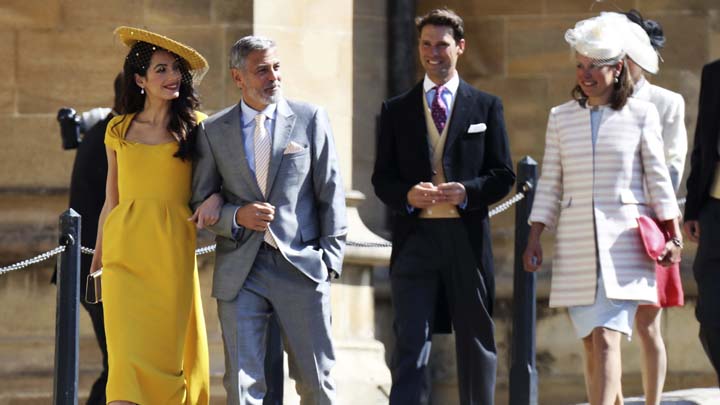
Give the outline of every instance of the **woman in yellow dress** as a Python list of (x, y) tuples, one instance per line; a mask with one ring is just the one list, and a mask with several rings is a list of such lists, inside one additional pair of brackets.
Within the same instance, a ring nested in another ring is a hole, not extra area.
[[(207, 61), (195, 50), (161, 35), (130, 27), (120, 27), (114, 32), (122, 42), (131, 48), (124, 63), (124, 90), (122, 96), (122, 113), (109, 122), (105, 139), (108, 161), (106, 200), (100, 218), (100, 225), (91, 272), (103, 267), (103, 296), (109, 363), (107, 398), (109, 404), (161, 405), (165, 404), (204, 405), (209, 404), (209, 368), (207, 340), (195, 260), (196, 232), (189, 207), (193, 150), (193, 129), (207, 116), (196, 111), (198, 102), (193, 85), (198, 83), (208, 68)], [(199, 210), (211, 223), (213, 202), (211, 197)]]

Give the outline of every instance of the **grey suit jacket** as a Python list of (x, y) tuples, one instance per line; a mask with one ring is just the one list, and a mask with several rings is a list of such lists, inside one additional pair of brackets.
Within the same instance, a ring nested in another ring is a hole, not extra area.
[[(239, 103), (221, 111), (202, 122), (198, 129), (197, 142), (198, 155), (194, 164), (191, 205), (195, 208), (213, 193), (220, 192), (225, 200), (218, 223), (209, 228), (216, 234), (217, 249), (213, 285), (213, 297), (231, 301), (238, 293), (251, 269), (263, 237), (262, 233), (243, 228), (234, 236), (232, 231), (233, 217), (237, 208), (256, 201), (266, 201), (276, 207), (275, 217), (270, 228), (284, 257), (300, 271), (316, 282), (327, 281), (330, 268), (340, 275), (347, 231), (344, 191), (329, 121), (324, 110), (311, 104), (281, 99), (278, 103), (271, 158), (268, 177), (268, 199), (262, 195), (254, 175), (248, 166), (242, 138)], [(286, 148), (291, 141), (302, 146), (302, 151), (287, 154)]]

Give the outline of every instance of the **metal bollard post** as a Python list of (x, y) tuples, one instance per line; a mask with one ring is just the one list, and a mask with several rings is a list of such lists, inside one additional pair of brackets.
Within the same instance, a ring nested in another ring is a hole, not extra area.
[(54, 405), (78, 405), (78, 397), (79, 329), (80, 253), (81, 217), (74, 209), (69, 209), (60, 216), (60, 233), (59, 244), (65, 246), (64, 252), (58, 257), (58, 287), (56, 313), (56, 332), (54, 390)]
[(536, 319), (536, 274), (525, 272), (523, 268), (522, 256), (528, 241), (530, 227), (528, 221), (533, 202), (537, 180), (537, 162), (528, 156), (524, 156), (517, 165), (517, 192), (524, 191), (526, 196), (516, 205), (515, 232), (515, 246), (513, 296), (513, 327), (512, 331), (509, 400), (510, 405), (538, 405), (538, 380), (535, 360), (536, 356), (535, 347)]

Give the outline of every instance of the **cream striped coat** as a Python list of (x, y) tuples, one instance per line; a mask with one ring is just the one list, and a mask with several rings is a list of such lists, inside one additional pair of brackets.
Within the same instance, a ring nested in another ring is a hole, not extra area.
[[(598, 267), (602, 274), (608, 298), (657, 302), (654, 265), (643, 249), (638, 233), (636, 219), (639, 214), (654, 214), (662, 220), (678, 217), (679, 211), (664, 159), (661, 131), (657, 110), (648, 102), (631, 98), (620, 112), (604, 107), (594, 153), (591, 138), (590, 112), (574, 101), (552, 108), (549, 117), (542, 171), (529, 221), (545, 223), (547, 229), (557, 231), (553, 263), (550, 307), (593, 304), (595, 297)], [(649, 185), (647, 195), (643, 191), (644, 177)]]

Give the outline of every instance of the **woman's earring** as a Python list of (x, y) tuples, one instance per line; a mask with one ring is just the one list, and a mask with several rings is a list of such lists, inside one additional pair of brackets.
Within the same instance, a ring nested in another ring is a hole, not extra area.
[(619, 80), (618, 76), (615, 76), (614, 79), (614, 83), (616, 83), (616, 85), (619, 81)]
[[(145, 94), (144, 90), (145, 89), (141, 87), (140, 94), (143, 95)], [(616, 81), (617, 83), (617, 78), (615, 79)]]

